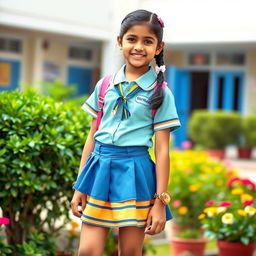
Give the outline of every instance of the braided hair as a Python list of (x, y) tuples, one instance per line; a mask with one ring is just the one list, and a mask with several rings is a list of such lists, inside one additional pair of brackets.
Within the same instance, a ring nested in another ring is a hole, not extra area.
[[(157, 38), (158, 42), (158, 46), (162, 41), (163, 37), (163, 23), (158, 17), (155, 13), (150, 12), (146, 10), (137, 10), (130, 13), (125, 17), (121, 23), (121, 26), (119, 35), (121, 39), (122, 39), (124, 35), (131, 27), (135, 25), (146, 24), (148, 25)], [(157, 80), (156, 89), (153, 94), (151, 98), (151, 108), (157, 110), (161, 105), (163, 101), (164, 97), (163, 86), (164, 79), (164, 74), (161, 70), (157, 75)], [(159, 54), (155, 56), (156, 65), (159, 67), (164, 65), (163, 53), (163, 49)]]

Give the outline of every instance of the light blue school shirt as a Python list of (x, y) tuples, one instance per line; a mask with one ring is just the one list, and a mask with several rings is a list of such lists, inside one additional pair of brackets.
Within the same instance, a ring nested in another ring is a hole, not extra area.
[[(152, 137), (155, 131), (169, 128), (173, 131), (181, 126), (176, 110), (174, 98), (171, 91), (167, 86), (164, 90), (164, 99), (162, 105), (156, 112), (154, 119), (152, 116), (152, 110), (150, 107), (150, 98), (153, 94), (153, 90), (156, 85), (156, 74), (153, 67), (150, 66), (148, 72), (147, 72), (134, 81), (128, 82), (125, 76), (125, 64), (112, 78), (109, 86), (106, 92), (104, 101), (103, 114), (99, 128), (94, 135), (94, 139), (103, 143), (121, 146), (145, 146), (152, 147)], [(127, 103), (131, 116), (127, 119), (121, 120), (122, 110), (121, 105), (118, 109), (115, 115), (111, 114), (118, 96), (119, 96), (115, 88), (119, 83), (122, 83), (124, 94), (125, 96), (133, 85), (137, 84), (143, 89), (136, 93), (132, 98), (128, 98)], [(97, 82), (94, 91), (82, 106), (83, 110), (90, 114), (93, 118), (97, 118), (98, 106), (98, 97), (100, 88), (103, 78)]]

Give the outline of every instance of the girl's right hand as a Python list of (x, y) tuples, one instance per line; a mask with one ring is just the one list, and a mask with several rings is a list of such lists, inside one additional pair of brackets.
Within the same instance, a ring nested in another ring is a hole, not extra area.
[[(86, 197), (88, 197), (84, 194), (76, 190), (75, 190), (72, 200), (70, 204), (73, 215), (74, 215), (80, 218), (82, 216), (82, 212), (83, 212), (86, 206)], [(81, 205), (82, 211), (79, 211), (78, 206)]]

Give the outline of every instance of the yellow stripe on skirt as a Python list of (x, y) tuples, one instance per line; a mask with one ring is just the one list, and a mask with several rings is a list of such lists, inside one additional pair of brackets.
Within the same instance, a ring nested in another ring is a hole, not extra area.
[(147, 216), (154, 203), (154, 199), (147, 201), (143, 201), (129, 200), (122, 202), (108, 202), (99, 200), (94, 198), (87, 195), (87, 201), (85, 209), (83, 212), (81, 219), (84, 222), (100, 226), (109, 227), (116, 228), (114, 227), (131, 226), (135, 226), (142, 227), (146, 226)]

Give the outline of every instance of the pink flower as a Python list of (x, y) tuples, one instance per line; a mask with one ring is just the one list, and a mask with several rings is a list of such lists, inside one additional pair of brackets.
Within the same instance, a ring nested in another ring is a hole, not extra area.
[(220, 207), (224, 207), (231, 206), (231, 202), (229, 201), (224, 201), (219, 204)]
[(9, 218), (3, 217), (1, 217), (0, 220), (0, 224), (6, 225), (10, 224), (10, 222)]
[(181, 201), (180, 200), (176, 200), (173, 202), (173, 206), (176, 208), (180, 207), (181, 205)]
[(214, 200), (210, 200), (206, 202), (205, 205), (207, 206), (211, 206), (215, 204), (215, 201)]
[(254, 200), (247, 200), (249, 201), (244, 201), (242, 204), (245, 206), (253, 204)]
[(192, 145), (191, 141), (187, 140), (182, 143), (182, 148), (185, 149), (189, 149), (193, 146)]

